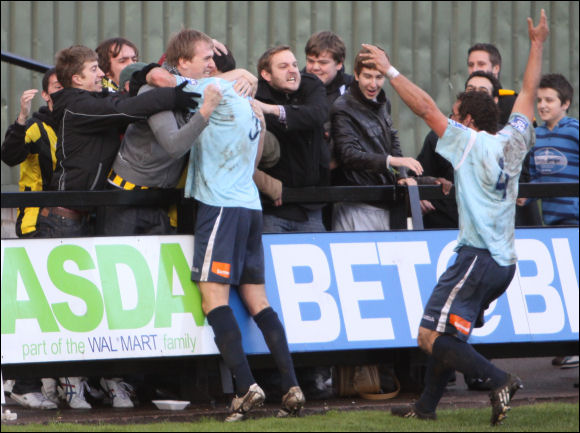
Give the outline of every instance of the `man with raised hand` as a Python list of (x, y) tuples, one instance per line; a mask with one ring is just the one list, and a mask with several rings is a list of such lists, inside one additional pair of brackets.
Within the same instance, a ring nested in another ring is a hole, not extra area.
[(454, 370), (476, 377), (490, 377), (493, 388), (489, 395), (492, 408), (491, 424), (496, 425), (506, 417), (511, 399), (522, 384), (519, 378), (501, 370), (477, 352), (467, 341), (480, 312), (507, 289), (514, 275), (517, 259), (515, 251), (515, 203), (518, 191), (518, 181), (523, 161), (535, 138), (532, 122), (537, 90), (540, 82), (543, 44), (549, 33), (545, 12), (542, 10), (539, 24), (534, 28), (532, 19), (528, 18), (528, 32), (531, 45), (521, 91), (518, 96), (507, 125), (496, 134), (493, 120), (498, 115), (496, 106), (490, 96), (483, 92), (469, 92), (461, 94), (453, 107), (459, 121), (450, 120), (440, 111), (431, 97), (401, 74), (391, 65), (387, 55), (375, 46), (362, 45), (370, 50), (366, 60), (374, 64), (389, 78), (391, 85), (412, 111), (423, 119), (440, 138), (436, 151), (450, 161), (454, 168), (460, 225), (456, 261), (440, 278), (425, 308), (418, 335), (418, 346), (429, 355), (424, 388), (419, 400), (412, 404), (392, 407), (392, 412), (395, 416), (436, 419), (435, 411), (450, 376)]

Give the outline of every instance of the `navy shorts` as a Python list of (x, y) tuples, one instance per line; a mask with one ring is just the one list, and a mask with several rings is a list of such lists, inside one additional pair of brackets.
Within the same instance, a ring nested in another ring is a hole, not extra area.
[(194, 256), (191, 277), (192, 281), (213, 282), (237, 286), (243, 284), (264, 284), (264, 255), (262, 241), (262, 211), (236, 207), (216, 207), (207, 205), (200, 202), (198, 206), (194, 237)]
[(488, 250), (464, 246), (458, 252), (455, 263), (442, 274), (426, 305), (420, 325), (425, 328), (446, 334), (453, 335), (462, 340), (467, 341), (481, 312), (487, 308), (491, 302), (503, 294), (511, 282), (515, 272), (515, 265), (501, 266), (492, 258)]

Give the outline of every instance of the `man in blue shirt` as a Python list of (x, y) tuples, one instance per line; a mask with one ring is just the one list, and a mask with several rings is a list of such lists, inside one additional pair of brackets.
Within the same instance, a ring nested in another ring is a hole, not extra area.
[(549, 32), (545, 13), (542, 9), (540, 21), (536, 28), (528, 17), (528, 30), (531, 46), (521, 91), (517, 98), (507, 125), (496, 134), (498, 110), (490, 96), (483, 92), (468, 92), (460, 95), (453, 108), (457, 122), (448, 118), (439, 110), (431, 97), (401, 74), (391, 65), (387, 55), (377, 47), (362, 44), (372, 52), (366, 58), (389, 78), (391, 85), (413, 112), (420, 116), (440, 138), (436, 150), (451, 163), (454, 169), (460, 228), (456, 261), (440, 278), (425, 308), (419, 330), (418, 343), (421, 349), (429, 355), (425, 380), (425, 388), (419, 400), (413, 404), (393, 407), (392, 412), (396, 416), (436, 419), (435, 411), (450, 376), (456, 370), (473, 377), (489, 377), (493, 387), (490, 396), (492, 411), (491, 422), (493, 426), (505, 419), (511, 398), (522, 385), (520, 379), (501, 370), (477, 352), (467, 341), (481, 311), (506, 290), (515, 274), (516, 257), (514, 245), (515, 207), (518, 191), (518, 181), (524, 158), (534, 140), (532, 121), (537, 91), (541, 74), (543, 44)]
[(231, 412), (225, 421), (230, 422), (243, 420), (249, 411), (263, 404), (265, 393), (255, 381), (242, 346), (242, 336), (233, 311), (229, 306), (230, 286), (236, 287), (243, 302), (262, 334), (280, 372), (283, 395), (279, 418), (298, 414), (306, 400), (298, 384), (284, 329), (278, 315), (270, 306), (265, 292), (264, 255), (262, 241), (262, 213), (258, 190), (252, 179), (263, 145), (265, 122), (261, 108), (235, 92), (234, 84), (219, 78), (210, 78), (215, 65), (213, 61), (213, 43), (205, 34), (192, 30), (183, 30), (170, 41), (167, 51), (167, 63), (182, 73), (177, 82), (188, 81), (186, 89), (196, 92), (202, 112), (206, 98), (216, 99), (216, 103), (206, 119), (208, 123), (192, 145), (185, 195), (198, 201), (195, 230), (193, 263), (191, 277), (198, 285), (201, 294), (203, 311), (214, 333), (216, 346), (235, 380), (236, 394), (230, 407)]

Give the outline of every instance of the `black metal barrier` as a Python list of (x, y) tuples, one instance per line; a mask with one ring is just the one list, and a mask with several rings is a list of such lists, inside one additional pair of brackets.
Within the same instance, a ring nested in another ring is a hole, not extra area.
[(32, 70), (37, 72), (44, 73), (53, 66), (51, 65), (44, 64), (31, 59), (27, 58), (2, 50), (1, 53), (1, 61), (6, 62), (13, 65), (22, 67), (26, 69)]
[[(455, 194), (453, 187), (448, 195), (444, 195), (438, 185), (412, 187), (400, 186), (337, 186), (297, 188), (283, 188), (282, 203), (384, 202), (390, 204), (392, 229), (405, 229), (407, 216), (412, 217), (414, 229), (423, 229), (419, 200), (445, 199), (454, 198)], [(153, 189), (133, 191), (80, 191), (14, 192), (1, 194), (1, 208), (40, 207), (50, 207), (54, 206), (98, 208), (105, 206), (135, 206), (180, 204), (185, 207), (193, 205), (194, 200), (184, 198), (182, 190), (168, 190)], [(519, 197), (567, 197), (579, 195), (579, 183), (524, 183), (519, 185)], [(181, 219), (180, 224), (189, 229), (192, 221)]]

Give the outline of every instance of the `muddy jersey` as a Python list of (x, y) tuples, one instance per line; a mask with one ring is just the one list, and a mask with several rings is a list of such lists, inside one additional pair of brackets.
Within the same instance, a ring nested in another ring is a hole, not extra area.
[(206, 87), (213, 83), (221, 88), (223, 98), (210, 117), (209, 123), (192, 146), (185, 190), (186, 197), (192, 197), (208, 205), (219, 207), (242, 207), (250, 209), (261, 210), (261, 204), (257, 188), (253, 180), (253, 176), (261, 129), (259, 119), (255, 116), (248, 99), (238, 95), (233, 88), (234, 83), (218, 78), (207, 78), (199, 80), (190, 80), (184, 90), (198, 93), (202, 95), (199, 99), (199, 107), (203, 102), (203, 94)]
[(517, 260), (514, 241), (515, 231), (515, 204), (518, 193), (518, 181), (526, 154), (533, 145), (535, 138), (534, 129), (529, 119), (522, 114), (513, 113), (505, 127), (494, 136), (484, 131), (477, 132), (449, 119), (447, 128), (437, 144), (436, 151), (449, 161), (454, 168), (455, 185), (459, 216), (459, 233), (457, 250), (463, 246), (470, 246), (489, 250), (494, 260), (502, 266), (514, 264)]

